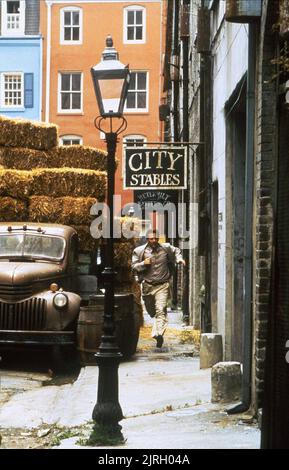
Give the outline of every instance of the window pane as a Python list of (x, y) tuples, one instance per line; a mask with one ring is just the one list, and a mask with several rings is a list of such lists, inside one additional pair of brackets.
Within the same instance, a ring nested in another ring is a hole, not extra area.
[(129, 89), (132, 90), (134, 90), (136, 87), (136, 73), (134, 72), (131, 73), (130, 82)]
[(136, 23), (137, 25), (141, 25), (142, 23), (142, 11), (136, 11)]
[(73, 12), (73, 20), (72, 24), (75, 25), (79, 25), (79, 12)]
[(127, 98), (127, 108), (135, 108), (136, 106), (136, 93), (130, 92), (129, 91)]
[(77, 27), (78, 28), (73, 28), (73, 40), (78, 41), (79, 39), (79, 28)]
[(61, 93), (61, 109), (70, 109), (70, 94), (68, 93)]
[(142, 146), (144, 142), (144, 138), (126, 138), (125, 141), (126, 146), (129, 147), (135, 147)]
[(127, 39), (129, 40), (133, 40), (134, 38), (134, 27), (128, 27), (127, 30)]
[(75, 91), (80, 91), (80, 88), (81, 78), (80, 74), (73, 74), (72, 77), (72, 90)]
[(61, 139), (62, 145), (80, 145), (80, 138), (65, 138), (65, 137)]
[(13, 75), (9, 74), (5, 74), (4, 77), (4, 105), (7, 106), (20, 106), (24, 103), (22, 103), (23, 98), (22, 93), (22, 76), (21, 76), (17, 74)]
[(80, 97), (81, 97), (80, 93), (73, 93), (72, 96), (72, 109), (80, 109), (81, 105), (81, 101)]
[(142, 38), (142, 27), (136, 27), (136, 38), (134, 39), (138, 40), (141, 40)]
[(146, 73), (145, 73), (141, 72), (143, 73), (138, 73), (138, 89), (141, 90), (145, 90), (146, 88)]
[(64, 25), (70, 25), (71, 23), (71, 12), (64, 12)]
[(137, 104), (137, 108), (146, 108), (146, 93), (142, 92), (139, 92), (138, 95)]
[(67, 40), (71, 40), (71, 28), (65, 27), (64, 30), (64, 39)]
[(62, 91), (66, 91), (70, 90), (70, 74), (62, 74), (61, 77), (61, 89)]
[(19, 13), (20, 6), (20, 2), (19, 0), (17, 1), (8, 1), (7, 4), (7, 13)]
[(127, 14), (127, 22), (129, 25), (133, 25), (134, 23), (134, 11), (128, 11)]

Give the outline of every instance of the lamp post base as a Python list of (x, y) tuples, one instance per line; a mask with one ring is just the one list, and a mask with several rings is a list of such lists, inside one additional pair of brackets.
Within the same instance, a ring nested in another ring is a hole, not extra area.
[(116, 431), (121, 429), (121, 427), (118, 423), (124, 418), (121, 407), (118, 400), (118, 370), (121, 354), (116, 352), (106, 353), (102, 351), (96, 354), (96, 359), (99, 369), (97, 402), (93, 410), (92, 417), (96, 424), (112, 429), (116, 430)]
[(95, 422), (95, 427), (100, 426), (108, 430), (115, 432), (121, 431), (122, 427), (119, 423), (123, 418), (122, 411), (120, 405), (110, 402), (99, 404), (95, 405), (92, 417)]
[(99, 447), (100, 446), (118, 446), (124, 444), (126, 441), (121, 431), (121, 425), (118, 430), (118, 428), (113, 428), (96, 424), (95, 424), (91, 433), (86, 443), (87, 446)]

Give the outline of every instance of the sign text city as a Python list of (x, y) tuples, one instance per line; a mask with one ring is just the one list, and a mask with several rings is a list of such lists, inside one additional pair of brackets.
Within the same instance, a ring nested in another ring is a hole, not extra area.
[(186, 147), (153, 148), (143, 147), (139, 148), (133, 147), (129, 147), (125, 149), (125, 162), (124, 189), (142, 189), (146, 188), (155, 189), (186, 189), (186, 173), (187, 151)]

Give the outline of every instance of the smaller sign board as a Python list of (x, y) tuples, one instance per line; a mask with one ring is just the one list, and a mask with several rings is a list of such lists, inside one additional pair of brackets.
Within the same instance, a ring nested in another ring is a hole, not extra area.
[(134, 193), (134, 197), (135, 203), (139, 204), (143, 209), (149, 204), (155, 204), (157, 203), (165, 205), (169, 203), (178, 203), (178, 192), (173, 190), (152, 190), (148, 189), (146, 190), (136, 190)]
[(187, 189), (187, 147), (168, 146), (159, 148), (139, 147), (129, 147), (125, 148), (124, 169), (124, 189)]

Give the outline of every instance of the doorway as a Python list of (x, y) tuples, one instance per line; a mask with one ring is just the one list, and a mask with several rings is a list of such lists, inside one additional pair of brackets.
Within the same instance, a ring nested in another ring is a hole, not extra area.
[(228, 279), (227, 288), (229, 291), (227, 295), (227, 311), (231, 311), (227, 319), (227, 331), (231, 331), (229, 358), (242, 363), (242, 330), (244, 302), (244, 258), (245, 202), (245, 173), (246, 151), (246, 81), (244, 78), (228, 103), (226, 109), (227, 147), (227, 184), (230, 188), (227, 194), (227, 221), (228, 249), (229, 250), (227, 259), (230, 264), (227, 270)]

